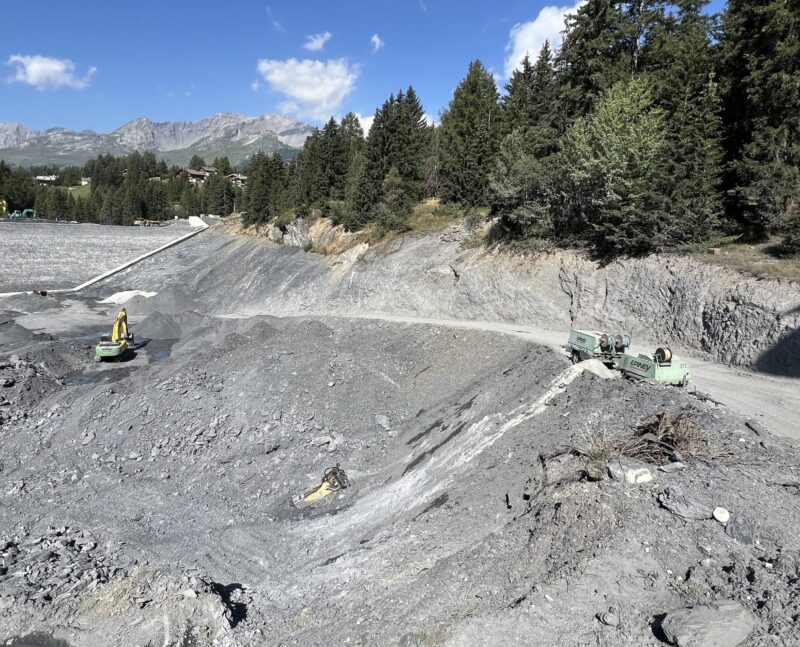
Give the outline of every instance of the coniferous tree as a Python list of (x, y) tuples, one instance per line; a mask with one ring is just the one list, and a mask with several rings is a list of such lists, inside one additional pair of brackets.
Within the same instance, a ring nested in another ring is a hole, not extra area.
[(200, 155), (194, 154), (191, 158), (189, 164), (189, 168), (194, 169), (198, 169), (206, 165), (205, 160)]
[(215, 158), (212, 164), (213, 167), (217, 168), (219, 174), (226, 175), (233, 173), (233, 168), (227, 156), (221, 156)]
[(381, 200), (377, 206), (376, 213), (376, 219), (379, 229), (386, 230), (404, 231), (408, 228), (408, 220), (411, 210), (410, 200), (405, 188), (405, 183), (398, 169), (393, 166), (389, 170), (382, 183)]
[(707, 0), (679, 0), (677, 14), (657, 30), (652, 51), (655, 67), (653, 74), (655, 102), (664, 109), (668, 133), (666, 174), (668, 179), (662, 184), (666, 187), (670, 218), (680, 225), (675, 228), (677, 240), (701, 241), (707, 238), (717, 226), (721, 214), (722, 132), (720, 95), (715, 75), (716, 60), (711, 39), (711, 19), (701, 12)]
[(424, 197), (428, 198), (437, 197), (440, 193), (441, 186), (440, 175), (439, 129), (435, 126), (429, 126), (428, 133), (426, 152), (424, 164)]
[(555, 233), (563, 238), (583, 241), (602, 254), (641, 254), (674, 243), (673, 223), (665, 216), (664, 191), (664, 161), (667, 148), (664, 113), (660, 108), (654, 107), (649, 83), (645, 79), (639, 78), (617, 84), (603, 95), (596, 108), (588, 117), (578, 119), (569, 130), (564, 141), (563, 162), (565, 202), (554, 223)]
[(723, 17), (723, 32), (721, 43), (725, 81), (725, 101), (726, 155), (729, 171), (725, 182), (733, 198), (729, 204), (729, 213), (748, 239), (758, 240), (779, 229), (798, 214), (800, 199), (800, 6), (796, 0), (730, 0)]
[(456, 89), (447, 110), (442, 114), (440, 130), (440, 141), (442, 197), (447, 201), (461, 203), (468, 206), (481, 206), (488, 203), (488, 178), (499, 143), (502, 123), (498, 101), (498, 93), (492, 76), (478, 60), (470, 64), (468, 73)]
[(528, 127), (533, 121), (535, 96), (534, 83), (534, 69), (527, 54), (526, 54), (519, 67), (512, 72), (508, 83), (505, 87), (506, 93), (502, 100), (502, 105), (504, 112), (504, 135), (516, 129)]

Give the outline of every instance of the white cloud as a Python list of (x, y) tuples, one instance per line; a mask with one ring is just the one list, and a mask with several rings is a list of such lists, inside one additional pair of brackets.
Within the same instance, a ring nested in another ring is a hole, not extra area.
[(277, 20), (274, 17), (270, 7), (266, 6), (266, 11), (274, 29), (280, 32), (285, 32), (285, 29), (281, 23)]
[(260, 88), (260, 82), (257, 80), (253, 80), (250, 85), (251, 89), (253, 92), (257, 92)]
[(574, 5), (561, 7), (553, 6), (547, 6), (542, 8), (534, 20), (526, 23), (518, 23), (511, 29), (509, 42), (506, 47), (508, 55), (505, 61), (505, 74), (508, 79), (527, 54), (534, 62), (538, 55), (546, 39), (554, 51), (560, 47), (562, 40), (562, 33), (565, 28), (565, 15), (574, 14), (587, 0), (578, 0)]
[(78, 89), (83, 89), (89, 86), (91, 78), (98, 70), (92, 66), (83, 77), (75, 76), (75, 65), (71, 60), (50, 58), (38, 55), (29, 56), (16, 54), (10, 57), (6, 64), (10, 66), (16, 66), (15, 74), (7, 79), (8, 82), (16, 82), (28, 84), (40, 90), (55, 89), (63, 86)]
[(364, 133), (365, 138), (368, 135), (375, 118), (374, 114), (372, 115), (364, 116), (359, 113), (355, 113), (358, 120)]
[(382, 40), (376, 32), (370, 39), (373, 53), (376, 52), (386, 44)]
[(279, 106), (285, 112), (297, 113), (321, 121), (335, 114), (344, 99), (352, 90), (361, 70), (357, 65), (350, 65), (346, 59), (336, 59), (324, 61), (314, 60), (299, 60), (292, 58), (284, 61), (264, 59), (258, 61), (257, 70), (272, 89), (285, 95), (288, 100)]
[(435, 119), (428, 114), (424, 112), (423, 116), (428, 126), (432, 126), (436, 124), (436, 123)]
[(306, 36), (307, 40), (303, 47), (310, 51), (321, 51), (327, 42), (332, 36), (331, 32), (327, 32)]

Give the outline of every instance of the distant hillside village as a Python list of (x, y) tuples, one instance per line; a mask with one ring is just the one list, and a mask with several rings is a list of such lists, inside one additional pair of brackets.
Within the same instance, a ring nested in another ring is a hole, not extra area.
[(123, 157), (104, 155), (89, 161), (82, 167), (52, 167), (12, 168), (0, 159), (0, 197), (4, 210), (10, 213), (21, 213), (27, 209), (40, 218), (124, 225), (144, 221), (161, 221), (209, 214), (227, 215), (244, 206), (248, 174), (235, 170), (226, 157), (216, 157), (211, 165), (196, 155), (188, 168), (168, 167), (163, 160), (157, 160), (153, 153), (134, 153)]
[[(217, 175), (220, 171), (214, 166), (203, 166), (197, 169), (188, 168), (177, 171), (176, 175), (185, 175), (191, 184), (204, 184), (208, 177), (212, 175)], [(245, 186), (247, 180), (247, 176), (239, 173), (230, 173), (225, 176), (230, 183), (235, 187), (241, 188)]]

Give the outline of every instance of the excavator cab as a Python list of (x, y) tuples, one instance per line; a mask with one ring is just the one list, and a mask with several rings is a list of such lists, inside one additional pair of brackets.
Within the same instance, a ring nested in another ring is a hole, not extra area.
[(134, 335), (128, 330), (127, 314), (126, 309), (122, 308), (116, 315), (111, 334), (102, 336), (96, 348), (95, 362), (99, 362), (106, 358), (119, 360), (131, 351), (134, 344)]

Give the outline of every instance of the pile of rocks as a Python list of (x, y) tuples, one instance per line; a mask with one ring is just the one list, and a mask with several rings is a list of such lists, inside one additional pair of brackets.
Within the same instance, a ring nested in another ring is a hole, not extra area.
[(23, 531), (12, 537), (0, 539), (0, 598), (8, 597), (20, 600), (46, 604), (96, 589), (113, 578), (125, 574), (112, 565), (110, 556), (98, 547), (97, 539), (89, 531), (65, 527), (57, 528), (50, 527), (43, 535), (28, 535)]

